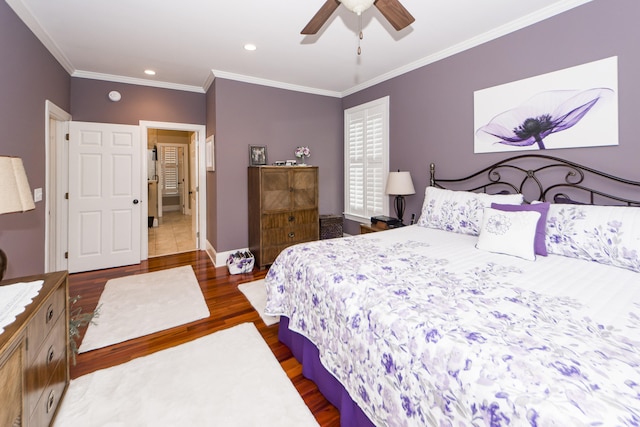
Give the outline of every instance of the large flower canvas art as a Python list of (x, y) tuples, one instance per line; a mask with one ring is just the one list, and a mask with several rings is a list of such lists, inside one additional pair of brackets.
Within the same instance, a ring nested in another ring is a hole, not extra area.
[(479, 153), (585, 147), (618, 145), (617, 56), (526, 79), (476, 91), (474, 95), (474, 152)]

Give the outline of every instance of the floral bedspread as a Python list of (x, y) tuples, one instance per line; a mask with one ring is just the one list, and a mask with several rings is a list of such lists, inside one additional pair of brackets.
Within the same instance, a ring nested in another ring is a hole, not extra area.
[(543, 294), (513, 283), (522, 283), (524, 272), (509, 257), (485, 258), (452, 271), (452, 251), (441, 251), (424, 241), (388, 241), (368, 235), (328, 240), (293, 246), (282, 252), (267, 274), (267, 314), (289, 316), (291, 329), (309, 338), (319, 349), (322, 363), (345, 387), (353, 398), (375, 424), (381, 426), (476, 426), (529, 425), (533, 426), (640, 425), (640, 303), (624, 315), (626, 324), (613, 326), (593, 321), (586, 307), (576, 299)]

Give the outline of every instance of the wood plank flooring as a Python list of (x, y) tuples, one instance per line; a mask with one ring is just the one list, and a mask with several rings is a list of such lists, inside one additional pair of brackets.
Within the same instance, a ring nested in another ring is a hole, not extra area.
[(253, 273), (234, 275), (229, 275), (226, 267), (215, 268), (207, 255), (203, 250), (161, 257), (152, 258), (137, 265), (73, 274), (69, 275), (69, 293), (71, 297), (79, 295), (81, 299), (72, 306), (71, 310), (81, 309), (84, 313), (94, 310), (106, 283), (109, 279), (187, 265), (193, 266), (211, 314), (208, 318), (143, 337), (77, 355), (76, 364), (71, 366), (71, 379), (94, 371), (123, 363), (138, 357), (146, 355), (187, 342), (219, 330), (225, 329), (246, 322), (253, 322), (256, 326), (296, 388), (322, 427), (339, 427), (339, 412), (321, 394), (314, 383), (302, 376), (302, 368), (286, 346), (280, 343), (277, 336), (278, 325), (267, 327), (245, 297), (237, 288), (239, 284), (263, 278), (268, 270), (255, 269)]

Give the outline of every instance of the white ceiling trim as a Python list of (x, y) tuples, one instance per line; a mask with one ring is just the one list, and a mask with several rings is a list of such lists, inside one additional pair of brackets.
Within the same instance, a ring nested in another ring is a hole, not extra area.
[(147, 86), (170, 89), (200, 93), (205, 93), (204, 87), (179, 84), (167, 82), (146, 79), (127, 77), (123, 76), (77, 70), (70, 74), (74, 77), (99, 80), (115, 82), (138, 85)]
[(254, 84), (267, 86), (301, 92), (339, 98), (343, 96), (340, 92), (332, 91), (297, 85), (271, 80), (238, 74), (217, 70), (212, 70), (214, 78), (216, 77), (239, 81)]
[(233, 73), (220, 70), (213, 70), (204, 83), (203, 87), (178, 84), (147, 79), (135, 78), (77, 70), (45, 30), (27, 5), (21, 0), (5, 0), (14, 11), (43, 44), (67, 72), (73, 77), (93, 79), (164, 88), (200, 93), (206, 93), (213, 81), (217, 77), (300, 92), (340, 98), (347, 96), (390, 79), (438, 61), (533, 24), (594, 0), (570, 0), (558, 3), (468, 40), (424, 58), (396, 69), (355, 86), (342, 92), (337, 92)]
[(74, 67), (58, 46), (44, 29), (38, 20), (34, 16), (31, 10), (20, 0), (6, 0), (6, 2), (34, 34), (61, 65), (70, 75), (75, 71)]
[(521, 29), (571, 9), (590, 2), (594, 0), (574, 0), (569, 3), (557, 4), (546, 8), (480, 35), (429, 56), (408, 64), (353, 87), (342, 92), (341, 97), (347, 96), (406, 73), (454, 55)]

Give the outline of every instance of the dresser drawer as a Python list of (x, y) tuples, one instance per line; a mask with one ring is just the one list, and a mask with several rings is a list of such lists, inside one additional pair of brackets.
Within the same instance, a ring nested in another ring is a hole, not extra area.
[(29, 420), (29, 426), (48, 426), (51, 422), (64, 393), (66, 385), (66, 363), (62, 362), (57, 364), (54, 370), (50, 381), (43, 391), (43, 392), (36, 404), (35, 404)]
[(62, 286), (57, 289), (38, 311), (27, 327), (27, 343), (28, 347), (27, 358), (27, 364), (31, 365), (35, 359), (41, 346), (60, 316), (64, 311), (65, 307), (66, 289)]
[[(62, 315), (54, 325), (50, 333), (46, 338), (43, 344), (39, 349), (33, 361), (27, 365), (26, 372), (26, 382), (25, 393), (27, 400), (28, 415), (34, 412), (37, 402), (42, 399), (43, 391), (47, 388), (59, 367), (65, 365), (66, 353), (67, 348), (65, 321), (65, 317)], [(29, 343), (27, 354), (31, 353), (31, 347)]]
[(3, 360), (4, 355), (0, 359), (0, 426), (13, 426), (20, 422), (22, 413), (22, 341), (20, 341), (20, 345), (11, 349), (12, 351), (6, 360)]

